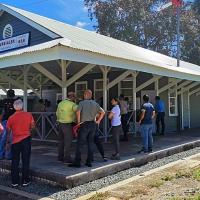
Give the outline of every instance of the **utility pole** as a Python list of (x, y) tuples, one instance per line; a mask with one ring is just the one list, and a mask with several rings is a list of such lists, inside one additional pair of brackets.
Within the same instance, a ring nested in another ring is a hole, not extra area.
[(177, 6), (177, 10), (176, 8), (177, 12), (177, 67), (180, 67), (180, 57), (181, 53), (180, 44), (180, 6)]

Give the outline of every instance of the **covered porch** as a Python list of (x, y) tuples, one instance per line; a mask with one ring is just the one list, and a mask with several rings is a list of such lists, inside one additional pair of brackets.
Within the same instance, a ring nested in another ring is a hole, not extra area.
[[(29, 104), (30, 96), (27, 91), (30, 89), (35, 97), (51, 99), (51, 110), (48, 112), (33, 112), (36, 117), (37, 125), (35, 136), (41, 140), (55, 139), (58, 132), (56, 128), (56, 119), (55, 115), (57, 100), (65, 99), (68, 91), (75, 91), (79, 100), (82, 98), (84, 89), (91, 89), (95, 100), (102, 105), (105, 111), (110, 111), (110, 101), (112, 97), (117, 97), (122, 93), (129, 98), (130, 106), (130, 116), (128, 122), (131, 126), (129, 131), (133, 133), (137, 133), (138, 127), (136, 121), (136, 112), (140, 107), (142, 103), (141, 98), (144, 94), (149, 94), (151, 103), (154, 103), (154, 98), (157, 94), (164, 100), (166, 108), (166, 117), (167, 131), (175, 131), (198, 127), (199, 125), (198, 120), (199, 116), (198, 107), (198, 102), (200, 99), (200, 84), (199, 80), (200, 74), (200, 67), (192, 64), (181, 61), (180, 67), (176, 67), (176, 59), (154, 52), (137, 47), (137, 49), (131, 49), (130, 53), (137, 52), (134, 56), (128, 59), (128, 55), (122, 53), (121, 58), (118, 51), (116, 55), (108, 55), (104, 53), (71, 47), (68, 39), (59, 39), (29, 47), (0, 55), (0, 88), (4, 91), (9, 88), (17, 89), (21, 89), (25, 92), (23, 96), (24, 102), (24, 109), (32, 112), (32, 108), (31, 104)], [(106, 141), (109, 135), (109, 124), (106, 116), (102, 125), (102, 135)]]

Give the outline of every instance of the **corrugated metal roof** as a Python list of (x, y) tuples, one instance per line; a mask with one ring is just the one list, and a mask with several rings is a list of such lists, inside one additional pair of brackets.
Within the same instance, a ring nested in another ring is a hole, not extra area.
[[(72, 48), (96, 53), (118, 58), (150, 64), (166, 68), (173, 70), (182, 71), (194, 74), (200, 73), (200, 66), (185, 62), (181, 61), (181, 67), (179, 68), (176, 67), (176, 59), (150, 50), (146, 49), (121, 41), (86, 30), (76, 27), (54, 20), (23, 10), (7, 5), (3, 5), (21, 15), (27, 18), (51, 31), (57, 34), (66, 39), (67, 40), (57, 40), (54, 42), (45, 43), (36, 47), (30, 47), (23, 50), (17, 50), (18, 53), (25, 51), (31, 51), (49, 48), (56, 45), (61, 44)], [(14, 51), (0, 56), (1, 59), (5, 56), (9, 56), (14, 55)]]

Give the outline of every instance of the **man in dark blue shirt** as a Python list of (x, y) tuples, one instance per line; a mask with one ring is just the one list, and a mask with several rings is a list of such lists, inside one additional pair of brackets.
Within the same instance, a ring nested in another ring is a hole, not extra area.
[(141, 109), (141, 114), (140, 118), (139, 123), (141, 126), (141, 130), (143, 141), (143, 148), (139, 153), (143, 152), (143, 150), (145, 154), (146, 153), (152, 152), (153, 142), (152, 131), (153, 133), (153, 119), (155, 115), (155, 113), (153, 105), (150, 103), (149, 102), (149, 97), (148, 95), (144, 95), (143, 98), (144, 103)]
[[(165, 119), (164, 121), (165, 115), (165, 107), (164, 103), (160, 98), (159, 96), (156, 96), (155, 99), (156, 104), (155, 102), (156, 119), (156, 133), (159, 134), (164, 135), (165, 129)], [(160, 123), (161, 121), (162, 129), (161, 134), (160, 131)]]

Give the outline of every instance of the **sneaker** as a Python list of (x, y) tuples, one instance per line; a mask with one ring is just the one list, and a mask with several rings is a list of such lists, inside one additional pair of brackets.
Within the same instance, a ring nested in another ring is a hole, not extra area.
[(31, 184), (31, 182), (29, 181), (25, 182), (27, 181), (23, 182), (22, 186), (27, 186)]
[(14, 189), (15, 188), (19, 186), (19, 184), (16, 184), (12, 183), (11, 185)]
[(107, 157), (103, 157), (103, 161), (106, 162), (108, 161)]

